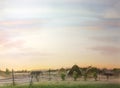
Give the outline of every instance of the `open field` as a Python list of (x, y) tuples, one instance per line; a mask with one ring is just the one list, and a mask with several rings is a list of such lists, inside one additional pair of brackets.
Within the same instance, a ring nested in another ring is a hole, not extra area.
[[(81, 81), (74, 82), (62, 81), (64, 82), (60, 81), (62, 82), (47, 82), (37, 83), (33, 84), (33, 86), (31, 88), (116, 88), (120, 88), (120, 84), (118, 83), (113, 83), (105, 82), (107, 83), (95, 82), (79, 82)], [(30, 88), (29, 86), (30, 85), (24, 84), (26, 85), (19, 85), (13, 86), (15, 87), (8, 85), (10, 86), (1, 86), (0, 88)]]
[[(69, 84), (69, 85), (72, 84), (76, 85), (83, 84), (120, 84), (120, 77), (117, 77), (111, 76), (108, 81), (106, 78), (106, 76), (98, 76), (98, 81), (95, 81), (93, 77), (92, 78), (88, 78), (87, 81), (86, 80), (85, 82), (83, 77), (78, 78), (77, 81), (74, 81), (73, 77), (66, 76), (65, 82), (64, 80), (63, 82), (60, 76), (57, 72), (54, 73), (53, 71), (50, 76), (51, 80), (49, 80), (49, 76), (47, 72), (44, 72), (44, 74), (39, 76), (39, 82), (36, 81), (36, 78), (33, 78), (33, 84), (37, 84), (36, 83), (41, 85), (43, 84), (47, 85), (45, 84), (55, 84), (53, 85), (59, 84), (61, 85), (66, 84), (64, 85)], [(31, 77), (30, 79), (30, 73), (15, 73), (15, 83), (18, 85), (29, 85), (30, 81)], [(13, 84), (12, 83), (12, 78), (10, 74), (9, 76), (5, 77), (4, 76), (0, 76), (0, 86), (9, 85)]]
[[(117, 77), (117, 78), (113, 76), (108, 79), (110, 80), (106, 80), (106, 77), (104, 76), (100, 76), (100, 80), (96, 81), (94, 81), (94, 78), (88, 78), (86, 82), (83, 80), (85, 79), (82, 77), (78, 78), (77, 81), (81, 83), (85, 83), (84, 82), (86, 83), (87, 81), (87, 83), (91, 82), (89, 83), (93, 82), (100, 83), (120, 83), (120, 77)], [(15, 73), (15, 83), (20, 84), (26, 84), (30, 82), (30, 77), (29, 73)], [(0, 85), (11, 84), (12, 83), (12, 79), (11, 75), (7, 77), (4, 77), (0, 76)], [(60, 76), (61, 75), (55, 74), (51, 74), (50, 78), (52, 79), (50, 81), (54, 83), (55, 82), (61, 82), (62, 80)], [(49, 76), (46, 74), (42, 75), (40, 75), (39, 80), (40, 83), (49, 82)], [(73, 80), (75, 80), (71, 77), (66, 76), (66, 78), (65, 82), (74, 82)], [(33, 78), (33, 82), (36, 82), (36, 80), (37, 79)], [(76, 81), (75, 82), (76, 83)]]
[[(69, 77), (64, 81), (62, 81), (58, 75), (56, 78), (53, 76), (50, 77), (52, 78), (50, 82), (48, 79), (49, 77), (45, 75), (44, 77), (44, 75), (40, 77), (40, 81), (38, 82), (37, 83), (35, 79), (32, 81), (34, 81), (32, 86), (31, 88), (120, 88), (120, 78), (116, 78), (112, 77), (108, 80), (107, 80), (103, 77), (100, 78), (102, 79), (98, 81), (94, 81), (94, 79), (90, 78), (86, 81), (83, 80), (83, 78), (80, 78), (76, 81), (73, 80), (73, 78), (69, 78)], [(11, 86), (12, 84), (12, 79), (4, 79), (0, 80), (0, 88), (30, 88), (29, 86), (30, 79), (28, 74), (23, 74), (24, 73), (20, 74), (16, 74), (15, 79), (16, 84), (15, 86)]]
[[(8, 75), (3, 72), (0, 77), (0, 88), (120, 88), (120, 74), (113, 74), (112, 75), (110, 71), (109, 74), (106, 75), (101, 73), (97, 74), (97, 78), (95, 80), (94, 73), (95, 72), (94, 68), (91, 70), (93, 68), (88, 68), (87, 73), (82, 73), (84, 70), (81, 71), (81, 75), (79, 76), (77, 73), (75, 76), (76, 71), (74, 71), (72, 75), (69, 75), (69, 73), (73, 70), (75, 70), (77, 69), (72, 68), (77, 66), (75, 65), (71, 68), (72, 70), (67, 70), (69, 71), (67, 73), (62, 67), (62, 71), (60, 68), (60, 70), (44, 71), (39, 71), (23, 72), (17, 72), (11, 71), (13, 72), (8, 74)], [(78, 72), (79, 71), (79, 67), (77, 67)], [(77, 76), (77, 78), (75, 81), (75, 77)], [(63, 74), (64, 76), (64, 81), (63, 78)], [(94, 72), (91, 72), (93, 71), (94, 69)], [(106, 72), (105, 70), (104, 72)]]

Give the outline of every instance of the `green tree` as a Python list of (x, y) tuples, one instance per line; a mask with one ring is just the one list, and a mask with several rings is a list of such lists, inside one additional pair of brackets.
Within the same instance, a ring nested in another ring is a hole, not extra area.
[(61, 74), (61, 78), (64, 82), (66, 75), (63, 71)]
[(8, 76), (10, 73), (10, 72), (8, 68), (7, 67), (5, 72)]
[(78, 77), (78, 73), (75, 71), (74, 70), (73, 75), (74, 81), (76, 81)]
[(81, 68), (80, 70), (79, 66), (75, 65), (73, 65), (68, 74), (69, 76), (73, 76), (73, 72), (76, 71), (79, 77), (80, 76), (82, 75)]
[(85, 72), (83, 76), (84, 76), (84, 79), (86, 82), (88, 74)]
[[(101, 73), (100, 69), (99, 69), (95, 67), (91, 67), (90, 72), (91, 73), (92, 73), (95, 80), (96, 81), (97, 81), (98, 75), (99, 74), (100, 76), (100, 71)], [(99, 79), (100, 81), (100, 78)]]
[(83, 69), (82, 73), (83, 73), (84, 80), (86, 81), (89, 73), (91, 69), (91, 66), (90, 66), (87, 68)]
[(97, 72), (94, 72), (93, 75), (94, 78), (96, 82), (98, 77), (98, 76)]

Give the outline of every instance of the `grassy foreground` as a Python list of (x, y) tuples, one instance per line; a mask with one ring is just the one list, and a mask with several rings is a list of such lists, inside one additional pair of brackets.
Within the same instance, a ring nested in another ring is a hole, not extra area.
[[(34, 84), (31, 88), (120, 88), (120, 84), (106, 84), (102, 83), (104, 84)], [(15, 86), (14, 87), (12, 86), (1, 86), (0, 88), (30, 88), (28, 85), (19, 85)]]

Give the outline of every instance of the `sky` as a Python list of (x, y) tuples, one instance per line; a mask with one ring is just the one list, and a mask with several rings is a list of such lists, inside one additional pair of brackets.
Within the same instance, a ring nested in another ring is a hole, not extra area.
[(120, 68), (120, 7), (119, 9), (120, 4), (120, 0), (0, 0), (0, 69), (4, 69), (6, 68), (19, 70), (17, 69), (30, 69), (28, 70), (37, 69), (50, 69), (48, 68), (54, 69), (58, 68), (65, 67), (65, 68), (70, 67), (75, 64), (79, 65), (80, 67), (93, 66), (104, 68)]

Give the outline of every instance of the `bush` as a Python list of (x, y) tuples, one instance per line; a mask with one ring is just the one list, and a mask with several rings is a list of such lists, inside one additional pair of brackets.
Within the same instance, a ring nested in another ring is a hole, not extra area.
[(61, 78), (64, 82), (66, 74), (63, 72), (61, 74)]
[(74, 70), (73, 75), (74, 81), (76, 81), (78, 77), (78, 73), (75, 71)]
[(94, 72), (93, 76), (95, 80), (96, 82), (98, 77), (97, 72)]
[(84, 79), (86, 82), (88, 74), (85, 72), (83, 76), (84, 76)]
[(10, 75), (10, 73), (9, 69), (6, 68), (6, 72), (5, 70), (6, 75)]

